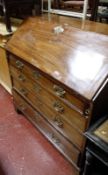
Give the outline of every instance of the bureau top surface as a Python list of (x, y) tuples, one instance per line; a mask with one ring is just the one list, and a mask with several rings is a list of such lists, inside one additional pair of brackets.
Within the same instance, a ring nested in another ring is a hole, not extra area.
[[(95, 95), (107, 77), (108, 75), (108, 36), (92, 32), (85, 31), (72, 27), (71, 24), (62, 23), (61, 21), (44, 19), (43, 17), (37, 17), (35, 18), (30, 18), (23, 23), (23, 24), (12, 37), (8, 43), (6, 47), (7, 50), (23, 59), (24, 60), (38, 68), (52, 77), (65, 85), (88, 100), (92, 100)], [(53, 29), (58, 26), (62, 27), (63, 32), (57, 34)]]

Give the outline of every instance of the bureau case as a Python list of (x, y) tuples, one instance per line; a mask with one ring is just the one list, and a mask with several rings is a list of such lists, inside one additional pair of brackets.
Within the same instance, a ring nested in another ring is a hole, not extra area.
[[(66, 25), (59, 21), (45, 19), (42, 17), (38, 17), (34, 18), (30, 18), (24, 22), (22, 26), (18, 30), (11, 38), (8, 42), (6, 46), (9, 67), (12, 83), (12, 90), (14, 103), (16, 110), (22, 112), (36, 127), (61, 153), (72, 165), (75, 170), (75, 174), (80, 174), (83, 166), (82, 164), (84, 156), (86, 140), (84, 133), (91, 124), (98, 117), (107, 112), (108, 106), (108, 37), (104, 35), (98, 34), (91, 32), (87, 32), (74, 28), (70, 25)], [(61, 33), (57, 34), (54, 29), (58, 26), (62, 26), (63, 29)]]

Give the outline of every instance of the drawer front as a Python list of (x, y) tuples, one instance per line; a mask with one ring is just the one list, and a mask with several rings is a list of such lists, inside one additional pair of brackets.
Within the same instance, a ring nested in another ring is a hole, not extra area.
[(21, 96), (25, 97), (27, 101), (31, 104), (33, 105), (31, 106), (35, 106), (33, 107), (38, 108), (39, 112), (41, 109), (42, 103), (40, 99), (32, 94), (30, 90), (26, 89), (28, 88), (24, 86), (24, 84), (19, 83), (14, 77), (13, 82), (13, 88), (17, 90), (19, 93), (20, 95), (21, 93)]
[[(48, 102), (47, 103), (47, 104), (52, 110), (56, 112), (58, 109), (58, 113), (61, 113), (62, 116), (65, 115), (68, 122), (73, 125), (74, 122), (74, 127), (75, 127), (81, 132), (85, 131), (87, 123), (87, 119), (82, 115), (77, 112), (63, 103), (61, 99), (56, 98), (52, 93), (50, 93), (44, 89), (41, 85), (36, 82), (35, 82), (30, 79), (24, 74), (23, 74), (18, 71), (13, 67), (11, 67), (11, 73), (13, 77), (15, 77), (16, 80), (24, 86), (23, 89), (28, 89), (25, 91), (28, 91), (32, 93), (34, 97), (30, 100), (34, 101), (33, 103), (35, 103), (35, 102), (34, 98), (37, 97), (44, 103)], [(63, 107), (64, 112), (59, 112), (59, 105), (57, 108), (57, 104), (59, 104), (61, 105), (61, 111)], [(15, 85), (15, 83), (18, 84), (14, 79), (13, 85), (14, 84), (14, 86), (18, 86), (19, 85)], [(16, 87), (18, 88), (20, 87)], [(21, 87), (20, 88), (21, 90)]]
[(10, 55), (10, 64), (17, 68), (21, 72), (28, 76), (28, 77), (34, 81), (35, 81), (42, 85), (42, 86), (47, 88), (47, 90), (54, 94), (58, 97), (62, 99), (64, 101), (71, 105), (73, 108), (81, 113), (85, 113), (85, 111), (86, 105), (74, 95), (70, 94), (66, 89), (64, 89), (60, 86), (51, 80), (50, 80), (46, 77), (39, 71), (36, 68), (34, 69), (24, 62), (19, 60), (18, 58), (12, 55)]
[[(49, 99), (51, 104), (51, 100), (55, 101), (51, 98), (50, 100), (46, 94), (45, 94), (47, 97), (46, 101), (45, 101), (44, 94), (43, 92), (41, 95), (41, 96), (36, 95), (31, 92), (27, 89), (26, 90), (26, 86), (23, 85), (17, 81), (18, 80), (13, 79), (13, 84), (16, 90), (24, 97), (25, 97), (28, 102), (43, 115), (44, 115), (49, 122), (66, 137), (73, 143), (81, 150), (84, 144), (85, 140), (85, 139), (82, 133), (78, 132), (76, 128), (70, 124), (70, 123), (66, 118), (65, 114), (61, 114), (58, 112), (53, 110), (53, 106), (49, 105)], [(63, 127), (60, 127), (60, 125), (58, 125), (58, 120), (60, 119), (62, 123), (63, 121)], [(44, 103), (46, 102), (47, 100), (47, 103)], [(67, 115), (66, 111), (65, 112)], [(46, 92), (45, 90), (44, 92)], [(70, 115), (72, 115), (71, 113)]]
[(37, 108), (39, 107), (35, 105), (35, 109), (36, 107), (38, 111), (39, 110), (39, 111), (50, 124), (55, 128), (64, 136), (73, 144), (80, 150), (82, 150), (83, 146), (85, 142), (85, 137), (80, 133), (66, 121), (65, 117), (62, 116), (57, 114), (58, 113), (51, 111), (53, 110), (46, 105), (47, 104), (42, 103), (41, 107), (39, 108), (41, 109)]
[(78, 167), (76, 166), (78, 163), (80, 152), (70, 143), (60, 134), (49, 124), (44, 119), (44, 118), (40, 116), (40, 114), (36, 111), (17, 93), (13, 89), (14, 103), (18, 109), (22, 111), (33, 124), (39, 129), (52, 144), (67, 158), (77, 169)]

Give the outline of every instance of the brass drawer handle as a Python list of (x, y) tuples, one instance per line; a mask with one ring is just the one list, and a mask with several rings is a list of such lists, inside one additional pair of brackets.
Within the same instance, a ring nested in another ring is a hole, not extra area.
[(62, 121), (60, 116), (56, 116), (55, 115), (54, 120), (55, 123), (58, 127), (63, 128), (63, 121)]
[(55, 133), (51, 133), (50, 136), (52, 141), (57, 144), (60, 144), (60, 139), (57, 138), (54, 134)]
[(61, 106), (60, 102), (56, 101), (57, 102), (54, 102), (53, 106), (55, 110), (56, 111), (62, 113), (64, 112), (64, 108), (65, 107)]
[(20, 92), (25, 96), (26, 96), (28, 95), (28, 91), (22, 88), (21, 90), (20, 88)]
[(37, 71), (33, 71), (33, 76), (37, 81), (40, 77), (41, 79), (41, 74)]
[(23, 82), (26, 80), (25, 76), (20, 74), (18, 77), (19, 80)]
[(62, 88), (57, 85), (54, 85), (53, 87), (53, 91), (54, 90), (56, 95), (60, 97), (64, 98), (64, 97), (66, 93), (66, 91)]
[(42, 88), (39, 86), (41, 85), (35, 84), (34, 89), (36, 93), (39, 93), (40, 92)]
[(19, 69), (23, 69), (24, 65), (21, 61), (17, 60), (16, 63), (16, 67)]

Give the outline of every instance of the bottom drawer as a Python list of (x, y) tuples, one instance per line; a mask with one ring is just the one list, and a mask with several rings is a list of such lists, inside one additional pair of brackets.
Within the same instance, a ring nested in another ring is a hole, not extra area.
[(77, 165), (78, 165), (78, 161), (80, 156), (80, 151), (78, 150), (69, 142), (58, 132), (41, 116), (40, 115), (40, 114), (29, 105), (17, 92), (13, 90), (14, 102), (16, 109), (20, 110), (30, 121), (34, 124), (53, 145), (65, 156), (68, 161), (72, 163), (78, 172), (80, 171), (80, 170)]

